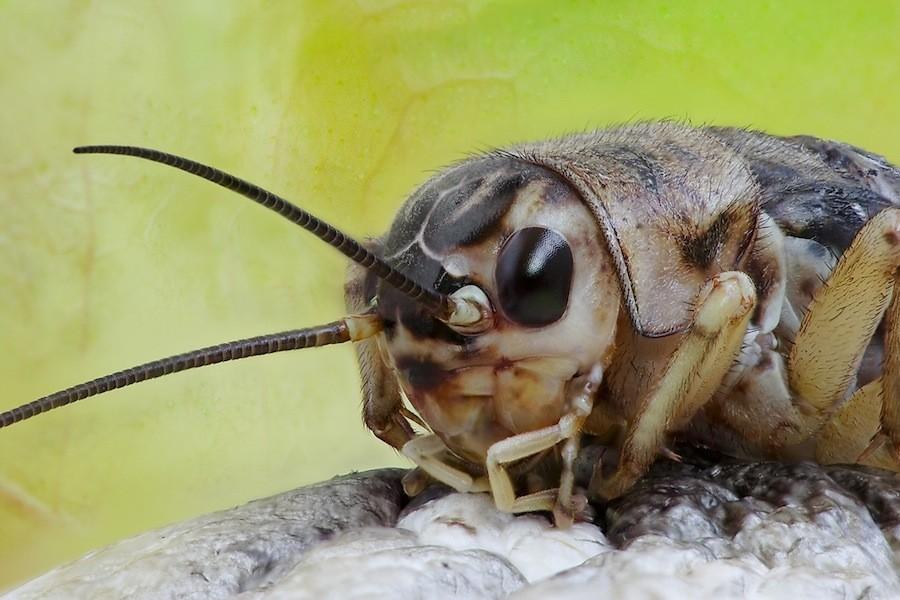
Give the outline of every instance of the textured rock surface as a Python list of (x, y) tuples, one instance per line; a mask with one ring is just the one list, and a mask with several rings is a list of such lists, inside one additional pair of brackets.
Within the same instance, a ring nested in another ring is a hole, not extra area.
[(597, 506), (598, 525), (581, 523), (566, 531), (556, 529), (541, 515), (512, 516), (495, 511), (488, 496), (452, 494), (434, 487), (408, 505), (399, 486), (400, 470), (383, 470), (351, 475), (148, 533), (91, 554), (13, 591), (7, 598), (233, 598), (263, 600), (282, 598), (438, 598), (442, 597), (540, 599), (549, 598), (900, 598), (900, 477), (868, 468), (764, 463), (695, 463), (661, 463), (627, 496), (607, 506)]

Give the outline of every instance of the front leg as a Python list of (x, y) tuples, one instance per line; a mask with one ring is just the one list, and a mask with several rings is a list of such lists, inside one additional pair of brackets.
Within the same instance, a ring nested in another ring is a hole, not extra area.
[(636, 417), (629, 424), (616, 471), (610, 479), (604, 481), (598, 474), (591, 483), (591, 493), (606, 499), (615, 498), (629, 489), (649, 468), (664, 445), (667, 435), (690, 420), (704, 404), (708, 402), (719, 387), (739, 351), (756, 302), (754, 284), (746, 274), (738, 272), (727, 272), (718, 275), (708, 282), (700, 292), (692, 324), (681, 343), (670, 359), (660, 379), (642, 402)]
[[(489, 487), (485, 478), (475, 478), (470, 474), (455, 466), (448, 459), (449, 451), (444, 443), (436, 434), (425, 434), (412, 439), (403, 446), (401, 452), (427, 475), (459, 492), (474, 492), (487, 491)], [(415, 496), (418, 490), (410, 489), (416, 482), (418, 475), (404, 478), (404, 487), (408, 495)]]
[[(594, 397), (603, 377), (603, 369), (598, 365), (592, 369), (578, 395), (571, 399), (568, 412), (556, 424), (542, 429), (513, 436), (495, 443), (488, 449), (486, 465), (492, 493), (497, 508), (503, 511), (516, 513), (544, 510), (553, 510), (558, 527), (570, 525), (577, 513), (584, 508), (582, 500), (573, 496), (574, 480), (574, 462), (580, 448), (580, 434), (585, 421), (592, 409)], [(539, 453), (551, 448), (563, 441), (562, 456), (563, 463), (559, 488), (541, 491), (516, 498), (512, 480), (505, 465)]]

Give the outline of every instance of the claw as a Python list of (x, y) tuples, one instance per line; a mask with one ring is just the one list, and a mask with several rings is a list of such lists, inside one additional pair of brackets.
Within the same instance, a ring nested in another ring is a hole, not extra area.
[(870, 459), (873, 454), (884, 446), (887, 437), (877, 432), (868, 445), (859, 456), (856, 462), (862, 464)]
[(666, 447), (660, 447), (659, 453), (663, 456), (668, 459), (679, 463), (683, 463), (683, 457), (677, 453)]
[(429, 475), (417, 467), (405, 473), (401, 481), (402, 486), (406, 495), (411, 498), (420, 494), (432, 480)]
[(375, 436), (400, 451), (405, 444), (415, 437), (413, 430), (407, 420), (402, 413), (395, 413), (385, 422), (367, 421), (367, 425), (371, 430)]
[(900, 445), (893, 444), (886, 434), (878, 432), (872, 439), (869, 444), (859, 456), (855, 462), (861, 464), (885, 469), (897, 472), (900, 472)]
[(569, 528), (576, 522), (586, 522), (590, 523), (594, 522), (595, 513), (586, 496), (580, 493), (573, 495), (569, 506), (564, 506), (557, 501), (552, 511), (555, 525), (561, 529), (565, 529)]

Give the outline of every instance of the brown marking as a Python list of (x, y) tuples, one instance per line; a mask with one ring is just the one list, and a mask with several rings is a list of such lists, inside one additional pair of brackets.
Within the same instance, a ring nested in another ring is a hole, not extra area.
[(892, 246), (896, 246), (900, 242), (900, 238), (896, 230), (891, 230), (884, 233), (884, 238), (887, 243)]
[(437, 364), (427, 359), (418, 359), (410, 357), (401, 357), (396, 359), (396, 366), (401, 375), (407, 380), (412, 388), (418, 391), (425, 392), (433, 391), (446, 384), (449, 378), (449, 374)]
[(515, 366), (514, 362), (505, 357), (498, 357), (496, 361), (494, 368), (495, 372), (499, 373), (503, 371), (511, 369)]
[(700, 234), (680, 240), (680, 247), (683, 259), (690, 265), (707, 269), (715, 259), (727, 239), (730, 228), (733, 222), (733, 214), (728, 211), (721, 212), (708, 228)]
[(458, 518), (445, 517), (441, 517), (436, 520), (441, 523), (449, 526), (460, 527), (468, 533), (473, 535), (477, 533), (477, 530), (460, 519)]

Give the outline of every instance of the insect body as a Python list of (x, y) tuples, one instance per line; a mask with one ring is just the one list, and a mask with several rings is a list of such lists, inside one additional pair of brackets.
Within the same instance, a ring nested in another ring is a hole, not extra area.
[[(472, 158), (435, 175), (408, 199), (387, 235), (362, 245), (277, 196), (212, 168), (154, 151), (123, 147), (91, 147), (75, 150), (135, 155), (186, 170), (251, 198), (319, 236), (353, 260), (345, 295), (353, 316), (322, 326), (223, 344), (130, 369), (46, 397), (0, 415), (0, 427), (84, 397), (171, 372), (233, 358), (355, 340), (363, 380), (364, 422), (382, 440), (402, 451), (424, 473), (461, 491), (491, 491), (499, 509), (511, 511), (553, 510), (560, 524), (577, 516), (585, 499), (574, 491), (573, 463), (585, 433), (619, 449), (618, 466), (609, 477), (597, 468), (588, 493), (605, 499), (622, 494), (642, 475), (673, 435), (745, 457), (813, 458), (823, 462), (862, 462), (900, 470), (900, 334), (892, 325), (900, 316), (900, 300), (892, 302), (900, 249), (900, 171), (881, 158), (853, 147), (808, 137), (781, 138), (739, 129), (689, 127), (672, 123), (644, 123), (521, 146)], [(526, 490), (522, 475), (548, 455), (558, 461), (558, 481)]]

